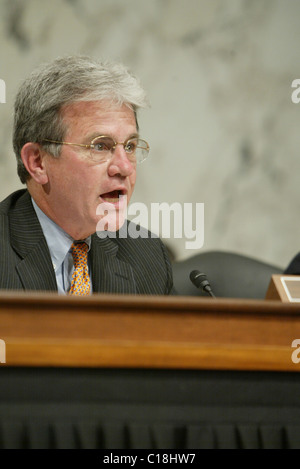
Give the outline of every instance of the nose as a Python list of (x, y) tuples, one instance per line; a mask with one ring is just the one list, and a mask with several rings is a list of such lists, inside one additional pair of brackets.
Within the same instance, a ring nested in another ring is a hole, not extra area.
[(108, 172), (109, 176), (114, 176), (118, 175), (122, 177), (127, 177), (131, 175), (135, 169), (135, 165), (129, 160), (124, 148), (123, 144), (117, 144), (114, 149), (112, 153), (111, 159), (109, 161), (108, 168)]

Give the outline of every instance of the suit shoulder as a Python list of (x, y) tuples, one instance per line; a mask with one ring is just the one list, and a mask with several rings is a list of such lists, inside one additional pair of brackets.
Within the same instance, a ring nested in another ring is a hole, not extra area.
[(11, 210), (15, 208), (19, 201), (23, 196), (29, 196), (29, 195), (26, 189), (23, 189), (16, 191), (11, 194), (4, 199), (4, 200), (0, 202), (0, 213), (4, 215), (9, 213)]

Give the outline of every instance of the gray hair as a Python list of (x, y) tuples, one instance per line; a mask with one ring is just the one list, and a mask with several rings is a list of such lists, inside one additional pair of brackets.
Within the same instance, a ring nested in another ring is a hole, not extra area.
[[(52, 62), (44, 65), (33, 71), (29, 77), (22, 84), (16, 97), (15, 104), (13, 139), (13, 146), (17, 161), (17, 170), (21, 182), (25, 183), (29, 176), (21, 158), (21, 149), (28, 142), (42, 143), (46, 138), (62, 142), (66, 131), (66, 127), (63, 122), (61, 112), (63, 107), (74, 102), (85, 101), (98, 101), (109, 100), (114, 104), (121, 106), (125, 104), (132, 108), (136, 117), (138, 108), (143, 108), (147, 106), (147, 102), (145, 93), (138, 81), (128, 70), (124, 65), (107, 61), (99, 62), (85, 56), (69, 56), (58, 58)], [(55, 157), (60, 157), (61, 146), (50, 144), (43, 144), (46, 150)]]

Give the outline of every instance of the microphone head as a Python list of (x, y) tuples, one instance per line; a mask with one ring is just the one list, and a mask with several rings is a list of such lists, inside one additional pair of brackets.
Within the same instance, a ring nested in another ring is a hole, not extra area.
[(190, 279), (193, 284), (198, 288), (202, 288), (209, 284), (209, 283), (205, 274), (197, 270), (193, 270), (190, 274)]
[(209, 293), (210, 296), (215, 297), (214, 293), (213, 293), (210, 285), (205, 274), (197, 270), (195, 270), (190, 273), (190, 279), (195, 286), (200, 289), (200, 288), (207, 293)]

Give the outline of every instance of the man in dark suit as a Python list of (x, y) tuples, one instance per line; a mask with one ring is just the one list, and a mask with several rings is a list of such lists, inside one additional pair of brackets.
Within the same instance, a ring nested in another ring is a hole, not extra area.
[(96, 62), (86, 57), (72, 56), (58, 59), (34, 71), (22, 85), (16, 99), (13, 143), (18, 165), (18, 174), (22, 183), (26, 184), (27, 189), (15, 192), (0, 204), (0, 240), (1, 246), (0, 289), (13, 289), (56, 291), (63, 294), (89, 294), (96, 292), (143, 294), (170, 294), (173, 290), (172, 274), (167, 252), (162, 242), (143, 229), (138, 237), (124, 236), (126, 208), (134, 188), (136, 177), (136, 165), (147, 157), (149, 150), (147, 142), (140, 138), (137, 121), (137, 110), (145, 105), (145, 94), (137, 81), (122, 65)]

